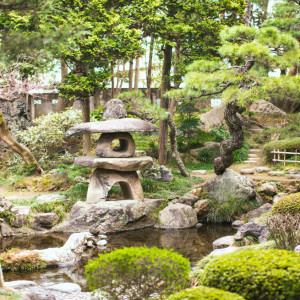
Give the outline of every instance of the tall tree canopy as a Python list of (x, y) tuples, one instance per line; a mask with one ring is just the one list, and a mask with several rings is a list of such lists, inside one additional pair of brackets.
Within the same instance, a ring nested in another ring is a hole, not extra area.
[(233, 151), (242, 147), (243, 141), (242, 121), (237, 114), (242, 112), (248, 102), (263, 99), (268, 100), (275, 93), (286, 94), (299, 101), (300, 97), (300, 88), (299, 79), (295, 77), (285, 76), (278, 78), (273, 78), (268, 76), (268, 72), (277, 69), (289, 68), (299, 61), (299, 45), (295, 39), (288, 34), (281, 33), (275, 27), (258, 29), (252, 27), (240, 26), (224, 29), (221, 33), (222, 45), (218, 51), (224, 60), (218, 61), (202, 60), (194, 62), (190, 67), (185, 79), (185, 89), (172, 91), (167, 95), (185, 99), (186, 101), (195, 100), (205, 97), (220, 96), (226, 105), (225, 115), (225, 119), (230, 131), (231, 139), (221, 142), (221, 157), (216, 158), (214, 162), (214, 167), (216, 174), (222, 174), (233, 162)]

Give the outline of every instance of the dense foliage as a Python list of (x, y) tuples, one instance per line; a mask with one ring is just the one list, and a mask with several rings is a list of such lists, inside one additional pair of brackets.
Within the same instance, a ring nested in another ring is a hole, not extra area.
[(177, 291), (187, 286), (190, 270), (189, 261), (171, 250), (154, 248), (140, 247), (130, 247), (116, 250), (110, 253), (100, 254), (98, 258), (94, 260), (90, 260), (86, 268), (87, 281), (91, 290), (100, 290), (111, 299), (120, 299), (120, 296), (127, 296), (131, 299), (148, 299), (151, 294), (156, 293), (163, 295), (168, 295)]
[(272, 210), (272, 214), (289, 214), (293, 216), (300, 214), (300, 193), (294, 193), (296, 194), (292, 194), (285, 196), (282, 197), (273, 205)]
[(250, 250), (237, 253), (233, 253), (220, 256), (211, 261), (205, 268), (201, 278), (201, 284), (208, 286), (217, 288), (239, 294), (246, 299), (252, 300), (286, 299), (295, 300), (300, 297), (300, 254), (284, 250)]
[(201, 286), (194, 288), (185, 290), (175, 294), (167, 298), (167, 300), (206, 300), (204, 299), (211, 300), (217, 300), (221, 299), (226, 300), (240, 300), (244, 299), (244, 298), (236, 294), (221, 290), (215, 288), (211, 288), (203, 286)]

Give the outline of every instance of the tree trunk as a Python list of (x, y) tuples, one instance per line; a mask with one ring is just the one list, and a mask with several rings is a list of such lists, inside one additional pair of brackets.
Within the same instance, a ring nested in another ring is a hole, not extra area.
[(112, 60), (111, 65), (111, 75), (112, 73), (111, 82), (111, 97), (113, 100), (114, 96), (114, 63)]
[(175, 55), (174, 72), (174, 87), (175, 89), (179, 89), (180, 81), (181, 81), (181, 77), (179, 73), (179, 69), (178, 64), (179, 66), (180, 52), (180, 46), (178, 42), (175, 47)]
[(168, 121), (170, 128), (170, 132), (169, 134), (171, 147), (172, 153), (172, 157), (174, 158), (177, 165), (182, 175), (186, 177), (189, 177), (189, 174), (186, 169), (177, 148), (176, 131), (176, 126), (173, 119), (172, 115), (170, 113)]
[(150, 49), (149, 54), (149, 58), (147, 74), (147, 98), (151, 99), (151, 85), (152, 77), (151, 79), (152, 67), (153, 54), (154, 46), (154, 34), (151, 35)]
[[(81, 100), (82, 107), (83, 121), (84, 123), (89, 122), (90, 122), (90, 104), (89, 95), (87, 92), (86, 94)], [(83, 135), (83, 155), (86, 156), (91, 154), (91, 135), (87, 133), (86, 133), (84, 134)], [(82, 72), (83, 76), (87, 76), (88, 74), (88, 67), (87, 63), (81, 63), (81, 74)]]
[(269, 0), (265, 0), (264, 10), (264, 14), (263, 21), (265, 21), (267, 19), (268, 13)]
[(118, 59), (117, 62), (117, 71), (116, 78), (117, 76), (116, 87), (116, 94), (118, 94), (118, 90), (120, 78), (120, 59)]
[[(64, 84), (65, 80), (65, 77), (68, 73), (68, 67), (64, 60), (65, 59), (61, 59), (61, 84)], [(60, 112), (64, 111), (65, 107), (65, 99), (63, 97), (59, 96), (58, 99), (58, 106), (59, 112)]]
[(6, 120), (4, 118), (3, 114), (0, 109), (0, 138), (3, 142), (7, 144), (9, 148), (10, 148), (15, 152), (20, 155), (26, 164), (31, 164), (36, 165), (36, 172), (38, 173), (42, 173), (43, 171), (41, 167), (32, 154), (28, 148), (21, 144), (16, 141), (12, 136), (9, 131)]
[(251, 2), (249, 1), (247, 1), (247, 8), (246, 12), (245, 25), (249, 27), (250, 26), (251, 12)]
[[(168, 110), (169, 104), (169, 99), (163, 96), (166, 91), (170, 90), (170, 75), (172, 56), (172, 46), (168, 45), (166, 45), (164, 51), (164, 57), (162, 75), (161, 96), (160, 107), (164, 109)], [(160, 164), (163, 165), (167, 163), (167, 151), (168, 129), (168, 120), (160, 120), (159, 127), (159, 136), (158, 147), (159, 155), (158, 159)]]
[(221, 156), (214, 160), (214, 169), (216, 174), (219, 175), (223, 174), (227, 168), (233, 164), (234, 160), (234, 156), (233, 151), (240, 149), (243, 145), (244, 139), (242, 127), (243, 123), (237, 115), (238, 112), (241, 112), (236, 102), (226, 104), (225, 115), (224, 113), (226, 123), (229, 128), (230, 135), (230, 139), (222, 141), (220, 146), (220, 150)]
[(129, 64), (129, 91), (132, 91), (133, 83), (133, 59), (130, 59)]
[(139, 62), (140, 58), (138, 58), (140, 57), (136, 58), (136, 62), (135, 75), (135, 79), (134, 90), (136, 91), (138, 90), (139, 76)]
[(121, 92), (123, 84), (125, 77), (125, 71), (126, 73), (125, 67), (125, 63), (123, 63), (122, 67), (123, 67), (121, 80), (119, 86), (117, 86), (117, 90), (116, 93), (117, 95)]

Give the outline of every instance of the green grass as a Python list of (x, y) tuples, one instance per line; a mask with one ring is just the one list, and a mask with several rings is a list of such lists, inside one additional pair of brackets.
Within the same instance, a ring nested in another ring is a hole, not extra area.
[(0, 299), (3, 300), (17, 300), (21, 298), (21, 294), (13, 293), (15, 292), (10, 292), (2, 290), (0, 290)]

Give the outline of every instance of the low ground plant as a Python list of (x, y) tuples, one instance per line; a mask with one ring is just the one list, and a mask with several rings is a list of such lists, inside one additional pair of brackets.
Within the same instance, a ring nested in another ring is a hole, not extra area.
[(243, 300), (244, 298), (236, 294), (225, 291), (219, 289), (202, 286), (198, 286), (200, 287), (184, 290), (171, 296), (166, 299), (169, 300), (217, 300), (221, 299), (226, 300)]
[(210, 262), (206, 266), (201, 276), (200, 283), (206, 286), (213, 287), (239, 294), (246, 299), (253, 300), (265, 300), (284, 299), (297, 300), (300, 296), (300, 254), (291, 251), (281, 250), (248, 250), (246, 251), (236, 252), (216, 257)]
[(140, 247), (130, 247), (116, 250), (110, 253), (100, 254), (98, 258), (94, 260), (90, 260), (86, 267), (87, 280), (92, 291), (101, 290), (108, 299), (124, 299), (124, 295), (128, 299), (136, 300), (147, 299), (154, 293), (161, 295), (168, 295), (187, 287), (189, 280), (190, 265), (188, 260), (180, 255), (171, 250), (154, 248)]

